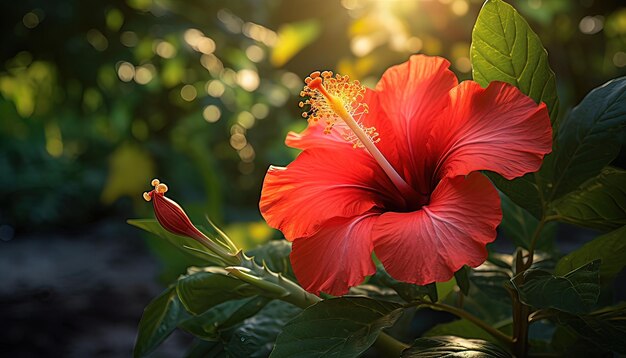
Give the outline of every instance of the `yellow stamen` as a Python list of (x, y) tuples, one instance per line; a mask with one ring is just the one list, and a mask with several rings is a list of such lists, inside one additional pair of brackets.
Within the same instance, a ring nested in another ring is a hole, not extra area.
[(143, 195), (144, 200), (148, 202), (152, 200), (152, 199), (151, 195), (147, 192), (144, 192)]
[(160, 184), (160, 183), (159, 179), (153, 179), (151, 182), (151, 186), (155, 187)]
[(365, 147), (398, 189), (405, 195), (408, 200), (417, 200), (418, 195), (403, 179), (375, 145), (380, 139), (374, 127), (366, 127), (361, 121), (362, 116), (368, 111), (367, 104), (361, 102), (364, 96), (365, 88), (357, 81), (350, 82), (348, 76), (334, 75), (329, 71), (321, 72), (314, 72), (304, 80), (306, 85), (301, 93), (303, 97), (308, 97), (304, 102), (300, 102), (300, 107), (310, 106), (309, 112), (303, 112), (303, 117), (313, 121), (323, 120), (327, 126), (324, 131), (327, 135), (335, 125), (337, 118), (343, 120), (350, 130), (344, 133), (344, 138), (353, 143), (354, 148)]

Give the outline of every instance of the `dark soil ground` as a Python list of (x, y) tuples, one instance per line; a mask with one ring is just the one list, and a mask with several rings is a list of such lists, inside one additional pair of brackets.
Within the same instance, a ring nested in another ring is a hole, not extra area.
[[(0, 334), (0, 357), (131, 357), (137, 326), (144, 308), (162, 289), (157, 283), (159, 264), (148, 252), (137, 230), (127, 226), (122, 222), (106, 222), (98, 224), (87, 232), (48, 236), (36, 235), (16, 237), (9, 241), (0, 243), (0, 319), (2, 330)], [(160, 347), (153, 357), (180, 357), (191, 338), (182, 333), (177, 333)]]

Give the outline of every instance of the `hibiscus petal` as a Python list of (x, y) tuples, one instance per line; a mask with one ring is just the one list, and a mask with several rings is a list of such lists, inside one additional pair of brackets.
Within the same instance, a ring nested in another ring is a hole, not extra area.
[[(447, 105), (449, 91), (458, 84), (455, 74), (448, 69), (450, 63), (443, 58), (420, 55), (413, 55), (407, 62), (391, 67), (385, 72), (376, 87), (381, 108), (385, 111), (383, 118), (373, 121), (379, 130), (384, 131), (385, 122), (392, 126), (392, 130), (395, 134), (392, 142), (398, 147), (398, 151), (402, 155), (412, 168), (407, 174), (411, 173), (415, 179), (409, 179), (414, 186), (418, 186), (421, 192), (429, 191), (428, 175), (418, 178), (416, 174), (424, 175), (424, 165), (426, 142), (430, 128), (433, 124), (432, 118)], [(385, 140), (385, 135), (381, 134), (381, 145)]]
[(349, 288), (360, 284), (366, 276), (374, 274), (376, 270), (371, 258), (372, 249), (371, 230), (377, 214), (368, 214), (354, 218), (344, 218), (331, 220), (316, 234), (307, 238), (298, 239), (293, 242), (292, 251), (290, 257), (294, 272), (302, 287), (315, 294), (322, 292), (337, 296), (347, 293)]
[[(337, 128), (333, 130), (328, 134), (324, 134), (325, 124), (319, 121), (310, 121), (305, 130), (299, 133), (291, 131), (286, 135), (285, 144), (290, 147), (303, 150), (305, 149), (317, 147), (333, 148), (337, 147), (352, 148), (352, 144), (346, 141), (339, 130)], [(335, 127), (340, 127), (340, 122)]]
[(386, 175), (370, 155), (364, 149), (354, 149), (350, 146), (344, 150), (334, 150), (327, 148), (314, 148), (303, 151), (287, 168), (270, 167), (264, 181), (260, 203), (260, 211), (269, 225), (282, 231), (286, 238), (291, 241), (299, 238), (311, 236), (320, 230), (325, 221), (338, 217), (353, 217), (364, 213), (377, 206), (382, 207), (387, 203), (402, 202), (402, 198)]
[(451, 103), (440, 115), (435, 126), (432, 130), (428, 145), (433, 157), (437, 162), (436, 177), (441, 178), (467, 174), (473, 171), (482, 170), (494, 171), (508, 179), (512, 179), (537, 170), (541, 167), (543, 156), (551, 151), (552, 143), (552, 132), (548, 112), (544, 103), (538, 105), (531, 99), (512, 86), (501, 82), (493, 82), (484, 90), (474, 81), (465, 81), (450, 92)]
[(475, 267), (483, 263), (487, 256), (486, 244), (494, 240), (496, 236), (496, 228), (502, 217), (498, 193), (488, 179), (480, 173), (476, 172), (466, 177), (445, 178), (438, 184), (431, 197), (431, 202), (418, 211), (407, 213), (398, 213), (390, 212), (382, 214), (377, 220), (373, 228), (374, 250), (389, 274), (397, 280), (422, 285), (436, 281), (441, 282), (449, 280), (457, 270), (466, 264)]

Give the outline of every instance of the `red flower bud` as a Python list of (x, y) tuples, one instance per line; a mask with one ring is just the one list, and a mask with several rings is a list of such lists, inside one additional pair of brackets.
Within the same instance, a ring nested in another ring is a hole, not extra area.
[(163, 195), (169, 190), (165, 184), (160, 183), (158, 179), (154, 179), (151, 184), (156, 188), (148, 193), (144, 193), (144, 198), (148, 201), (152, 200), (156, 218), (163, 228), (174, 234), (193, 238), (197, 240), (202, 241), (206, 239), (205, 235), (200, 232), (193, 224), (180, 205)]
[(152, 191), (143, 193), (143, 198), (147, 201), (152, 201), (155, 214), (157, 220), (163, 228), (172, 233), (178, 235), (192, 238), (198, 241), (218, 255), (227, 262), (233, 261), (237, 262), (233, 255), (224, 248), (209, 238), (193, 225), (191, 221), (180, 205), (163, 195), (168, 191), (167, 185), (160, 183), (159, 179), (154, 179), (151, 183), (154, 188)]

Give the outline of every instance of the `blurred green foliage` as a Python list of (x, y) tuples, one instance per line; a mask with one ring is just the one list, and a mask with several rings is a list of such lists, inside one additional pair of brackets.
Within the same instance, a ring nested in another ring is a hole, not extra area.
[[(28, 0), (1, 3), (0, 98), (0, 225), (28, 231), (45, 225), (74, 226), (108, 215), (147, 215), (148, 206), (140, 199), (152, 176), (170, 184), (171, 196), (185, 205), (196, 218), (206, 213), (219, 223), (253, 222), (252, 226), (233, 224), (231, 235), (251, 231), (261, 240), (271, 236), (259, 226), (258, 199), (265, 171), (270, 164), (286, 165), (296, 153), (282, 145), (286, 132), (306, 126), (297, 106), (302, 77), (317, 69), (330, 69), (355, 77), (371, 87), (386, 68), (407, 59), (414, 52), (447, 57), (461, 79), (470, 79), (469, 47), (471, 31), (482, 2), (478, 0), (381, 1), (353, 0), (308, 2), (283, 0), (179, 1), (169, 0), (61, 1)], [(587, 0), (523, 0), (510, 2), (522, 12), (548, 49), (550, 66), (555, 70), (562, 109), (576, 103), (591, 89), (609, 79), (626, 74), (626, 9), (615, 2)]]

